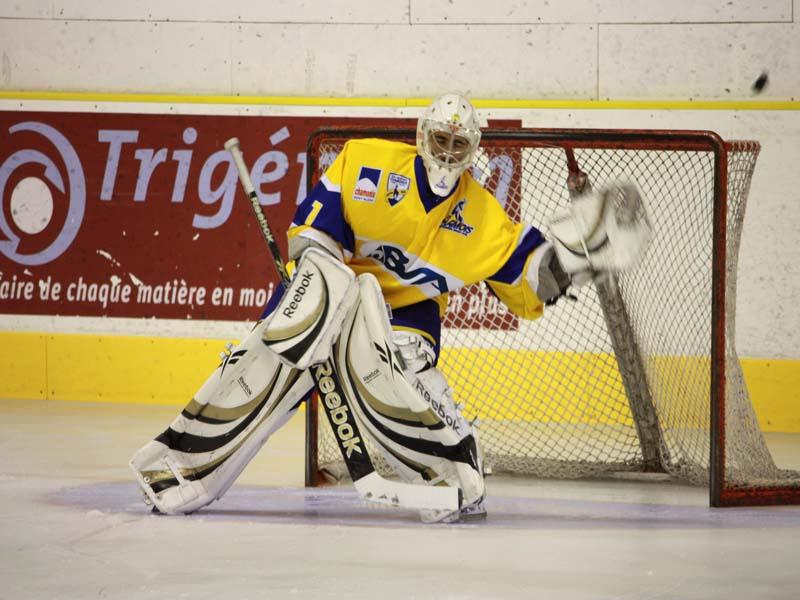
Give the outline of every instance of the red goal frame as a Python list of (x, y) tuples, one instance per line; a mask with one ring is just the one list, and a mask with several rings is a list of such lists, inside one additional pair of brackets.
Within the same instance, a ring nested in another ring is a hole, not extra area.
[[(711, 301), (712, 311), (710, 350), (711, 383), (709, 391), (710, 421), (709, 500), (713, 507), (800, 503), (800, 487), (786, 486), (760, 487), (733, 487), (726, 484), (725, 444), (726, 440), (726, 318), (727, 270), (728, 156), (730, 152), (745, 148), (757, 152), (759, 147), (757, 142), (727, 142), (714, 132), (704, 131), (581, 129), (488, 129), (483, 131), (482, 142), (490, 141), (494, 147), (513, 146), (524, 143), (525, 147), (558, 146), (568, 149), (591, 144), (591, 148), (653, 150), (686, 150), (712, 153), (714, 166), (713, 185), (713, 232)], [(377, 137), (414, 143), (416, 129), (409, 127), (327, 127), (314, 131), (309, 138), (307, 150), (307, 189), (311, 190), (319, 177), (319, 149), (322, 141), (345, 141), (352, 138)], [(308, 401), (306, 417), (306, 461), (305, 480), (308, 487), (322, 484), (318, 468), (316, 451), (318, 411), (316, 397)]]

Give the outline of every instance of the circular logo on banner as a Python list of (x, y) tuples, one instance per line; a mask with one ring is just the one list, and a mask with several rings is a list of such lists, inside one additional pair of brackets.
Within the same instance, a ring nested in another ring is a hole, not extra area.
[[(64, 253), (76, 237), (83, 219), (86, 201), (86, 188), (84, 172), (78, 155), (67, 138), (51, 126), (32, 121), (17, 124), (9, 128), (9, 133), (30, 132), (39, 134), (49, 142), (59, 154), (65, 171), (63, 175), (52, 158), (39, 150), (30, 148), (18, 150), (9, 156), (0, 166), (0, 199), (2, 203), (0, 214), (0, 252), (14, 262), (25, 265), (40, 265), (48, 263)], [(45, 169), (32, 174), (31, 165), (39, 165)]]

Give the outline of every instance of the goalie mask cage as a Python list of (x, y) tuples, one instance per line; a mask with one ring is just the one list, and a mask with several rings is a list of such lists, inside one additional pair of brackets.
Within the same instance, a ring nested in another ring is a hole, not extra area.
[[(615, 130), (485, 129), (471, 174), (498, 198), (513, 220), (527, 222), (543, 230), (547, 218), (571, 200), (567, 182), (585, 173), (594, 189), (619, 178), (631, 180), (640, 187), (654, 227), (654, 238), (641, 263), (629, 273), (596, 281), (577, 291), (577, 302), (564, 298), (533, 322), (516, 318), (481, 284), (451, 293), (442, 333), (440, 364), (467, 419), (477, 417), (487, 470), (561, 478), (600, 477), (619, 472), (665, 472), (678, 480), (709, 486), (711, 506), (799, 503), (800, 474), (775, 467), (749, 398), (734, 345), (737, 259), (747, 196), (760, 145), (751, 141), (726, 142), (713, 132), (693, 131)], [(415, 129), (407, 128), (324, 128), (311, 134), (307, 158), (309, 191), (350, 138), (375, 137), (414, 143)], [(347, 476), (329, 426), (318, 423), (316, 399), (311, 399), (307, 413), (306, 485), (318, 485), (324, 478)], [(392, 473), (373, 447), (371, 455), (384, 476)], [(386, 190), (378, 190), (377, 202), (386, 201)]]

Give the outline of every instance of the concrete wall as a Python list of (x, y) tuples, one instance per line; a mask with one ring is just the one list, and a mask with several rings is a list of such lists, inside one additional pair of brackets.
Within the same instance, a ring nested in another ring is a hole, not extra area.
[[(609, 0), (396, 0), (218, 1), (204, 0), (117, 2), (98, 0), (0, 0), (0, 94), (16, 90), (207, 95), (321, 96), (333, 98), (387, 98), (399, 108), (410, 98), (426, 98), (452, 88), (486, 100), (486, 116), (521, 118), (531, 126), (666, 127), (715, 129), (728, 138), (754, 138), (762, 141), (763, 151), (753, 184), (742, 249), (737, 338), (741, 355), (800, 358), (800, 316), (795, 305), (800, 293), (800, 192), (797, 185), (786, 185), (800, 161), (800, 0), (674, 0), (670, 2)], [(746, 100), (787, 101), (789, 110), (668, 110), (641, 110), (501, 109), (501, 100), (545, 100)], [(316, 108), (312, 111), (341, 114), (417, 114), (418, 109)], [(210, 107), (133, 105), (124, 110), (209, 111)], [(49, 103), (1, 101), (1, 109), (54, 108)], [(763, 70), (769, 70), (770, 84), (756, 97), (750, 86)], [(285, 112), (286, 106), (249, 106), (250, 114)]]
[(237, 0), (111, 2), (100, 0), (1, 0), (0, 5), (0, 89), (271, 95), (429, 97), (448, 86), (484, 98), (556, 98), (589, 99), (619, 98), (734, 99), (751, 97), (751, 84), (763, 69), (770, 70), (771, 82), (761, 99), (791, 99), (800, 96), (800, 0), (674, 0), (669, 2), (616, 0), (496, 0), (490, 3), (479, 0), (310, 0), (305, 2)]

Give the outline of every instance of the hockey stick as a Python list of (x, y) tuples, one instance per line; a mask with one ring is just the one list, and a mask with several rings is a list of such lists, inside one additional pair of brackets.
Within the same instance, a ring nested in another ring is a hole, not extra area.
[[(668, 451), (659, 426), (659, 420), (646, 375), (645, 369), (632, 327), (630, 316), (619, 290), (616, 274), (593, 272), (592, 277), (609, 334), (630, 408), (633, 416), (644, 464), (644, 471), (663, 473)], [(568, 173), (567, 186), (571, 201), (581, 194), (592, 190), (592, 185), (588, 174), (582, 171), (577, 161), (572, 147), (565, 146)]]
[[(379, 503), (408, 508), (454, 512), (460, 508), (462, 497), (460, 488), (417, 485), (385, 479), (375, 470), (332, 361), (329, 359), (310, 368), (311, 375), (345, 463), (358, 493), (362, 498)], [(273, 234), (261, 206), (247, 167), (237, 138), (230, 138), (223, 146), (231, 154), (238, 171), (239, 179), (252, 207), (284, 288), (289, 285), (290, 279)], [(335, 423), (332, 411), (340, 405), (347, 409), (337, 411), (338, 419)]]

